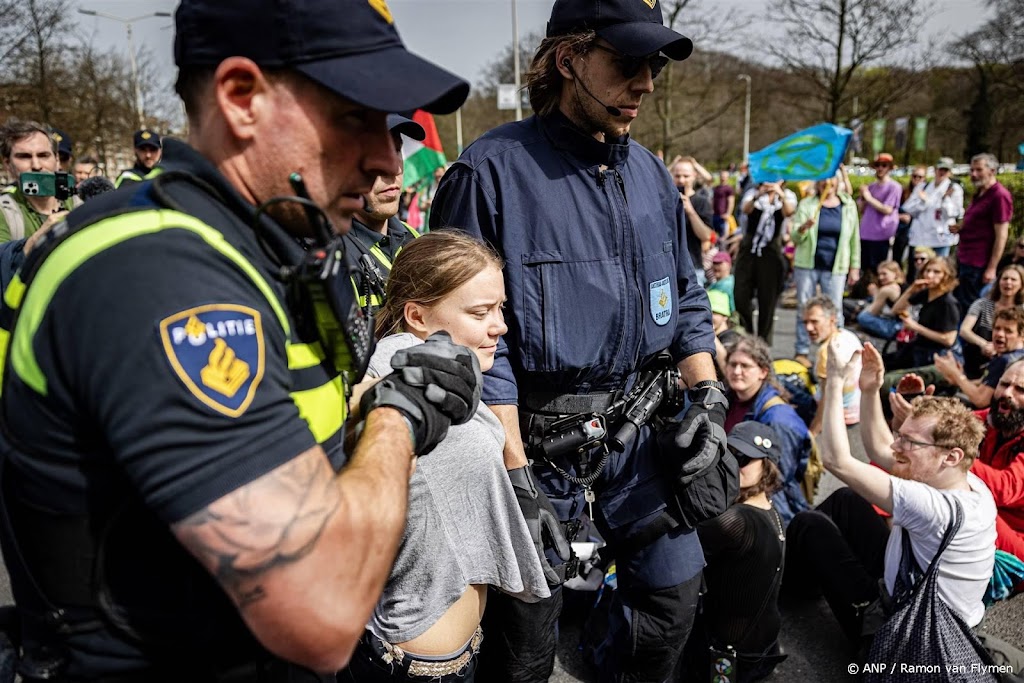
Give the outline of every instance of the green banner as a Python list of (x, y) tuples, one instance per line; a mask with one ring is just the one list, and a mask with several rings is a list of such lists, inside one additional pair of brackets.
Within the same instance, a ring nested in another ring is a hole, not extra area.
[(882, 152), (885, 144), (885, 136), (887, 123), (887, 119), (875, 119), (872, 123), (872, 145), (873, 149), (876, 154)]
[(928, 117), (915, 117), (914, 122), (913, 140), (914, 150), (920, 152), (926, 150), (927, 131)]

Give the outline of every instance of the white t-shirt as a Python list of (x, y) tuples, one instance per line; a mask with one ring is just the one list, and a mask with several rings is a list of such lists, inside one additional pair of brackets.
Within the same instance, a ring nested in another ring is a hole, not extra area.
[(996, 507), (990, 491), (977, 476), (968, 472), (967, 477), (971, 491), (940, 490), (923, 483), (893, 477), (893, 528), (886, 547), (884, 577), (887, 589), (893, 591), (902, 553), (901, 528), (907, 529), (916, 561), (923, 571), (929, 566), (952, 519), (953, 510), (946, 498), (955, 497), (963, 507), (964, 519), (961, 528), (941, 557), (938, 573), (938, 594), (946, 605), (958, 612), (972, 628), (980, 623), (985, 613), (983, 597), (993, 572), (996, 535)]
[[(827, 375), (827, 365), (828, 347), (833, 338), (838, 338), (840, 359), (845, 363), (849, 362), (855, 352), (863, 350), (863, 346), (856, 334), (845, 329), (837, 329), (835, 335), (821, 343), (818, 350), (815, 368), (815, 374), (818, 380), (816, 396), (820, 402)], [(852, 379), (844, 382), (843, 391), (843, 403), (844, 421), (847, 426), (857, 425), (860, 421), (860, 405), (861, 395), (858, 380), (861, 370), (861, 359), (857, 358), (854, 362), (855, 368)]]

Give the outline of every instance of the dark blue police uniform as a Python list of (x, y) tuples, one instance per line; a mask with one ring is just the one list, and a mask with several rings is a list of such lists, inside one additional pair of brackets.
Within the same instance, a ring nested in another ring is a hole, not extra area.
[[(709, 305), (686, 250), (686, 224), (679, 196), (664, 165), (652, 154), (627, 136), (601, 143), (576, 127), (560, 112), (498, 127), (473, 143), (445, 175), (435, 199), (430, 228), (449, 226), (464, 229), (492, 244), (505, 260), (508, 332), (499, 348), (493, 369), (485, 377), (484, 400), (490, 404), (518, 404), (525, 427), (531, 415), (570, 411), (552, 410), (568, 394), (592, 397), (595, 411), (626, 386), (646, 359), (667, 348), (675, 362), (699, 352), (715, 352)], [(677, 528), (642, 549), (617, 553), (618, 580), (624, 604), (622, 612), (613, 615), (608, 643), (597, 653), (602, 670), (656, 671), (667, 661), (674, 662), (689, 629), (703, 558), (697, 536), (690, 530)], [(632, 535), (663, 516), (671, 496), (669, 480), (660, 469), (658, 447), (648, 426), (620, 454), (612, 453), (602, 474), (592, 485), (596, 496), (595, 520), (613, 546), (625, 547)], [(583, 488), (569, 481), (544, 462), (534, 462), (536, 477), (563, 521), (575, 518), (585, 509)], [(572, 475), (581, 475), (578, 461), (568, 457), (555, 463)], [(511, 674), (511, 680), (538, 680), (545, 672), (535, 670), (536, 676)], [(515, 658), (527, 661), (532, 654), (520, 651)], [(514, 647), (532, 648), (526, 637)], [(538, 645), (542, 658), (551, 649)]]

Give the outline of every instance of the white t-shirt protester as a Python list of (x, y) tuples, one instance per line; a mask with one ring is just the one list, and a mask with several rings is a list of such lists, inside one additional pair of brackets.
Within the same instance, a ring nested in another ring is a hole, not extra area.
[(907, 530), (916, 560), (922, 571), (927, 570), (952, 519), (953, 510), (947, 498), (953, 497), (961, 503), (964, 515), (962, 526), (942, 556), (938, 570), (938, 594), (945, 604), (960, 614), (969, 626), (974, 627), (981, 622), (985, 612), (983, 598), (994, 569), (996, 507), (990, 491), (976, 475), (968, 473), (967, 478), (971, 491), (939, 490), (924, 483), (892, 477), (893, 502), (892, 529), (886, 549), (884, 579), (888, 592), (893, 592), (902, 554), (901, 528)]

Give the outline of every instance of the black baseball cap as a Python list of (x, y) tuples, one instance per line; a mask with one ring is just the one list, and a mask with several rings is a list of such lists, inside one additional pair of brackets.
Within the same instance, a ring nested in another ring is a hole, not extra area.
[(153, 147), (158, 149), (162, 148), (162, 143), (161, 136), (155, 131), (151, 129), (142, 129), (134, 133), (133, 140), (133, 145), (135, 148), (146, 147)]
[(734, 426), (727, 436), (727, 443), (729, 448), (738, 453), (753, 459), (767, 458), (778, 466), (781, 458), (781, 446), (775, 430), (768, 425), (752, 421), (744, 421)]
[(660, 0), (556, 0), (547, 26), (546, 36), (551, 37), (592, 29), (595, 33), (625, 55), (640, 57), (659, 52), (674, 60), (684, 60), (692, 53), (693, 45), (691, 40), (664, 25)]
[(57, 144), (57, 149), (58, 155), (65, 155), (69, 157), (72, 155), (73, 140), (67, 134), (59, 129), (53, 128), (51, 130), (51, 137)]
[(178, 67), (215, 67), (229, 56), (247, 57), (264, 69), (294, 69), (336, 93), (360, 105), (386, 112), (422, 110), (437, 114), (453, 113), (468, 97), (469, 83), (405, 49), (385, 0), (182, 0), (176, 12), (175, 62)]
[(416, 141), (422, 141), (426, 138), (426, 133), (423, 127), (415, 121), (403, 115), (391, 113), (387, 115), (386, 120), (387, 125), (390, 132), (404, 135)]

